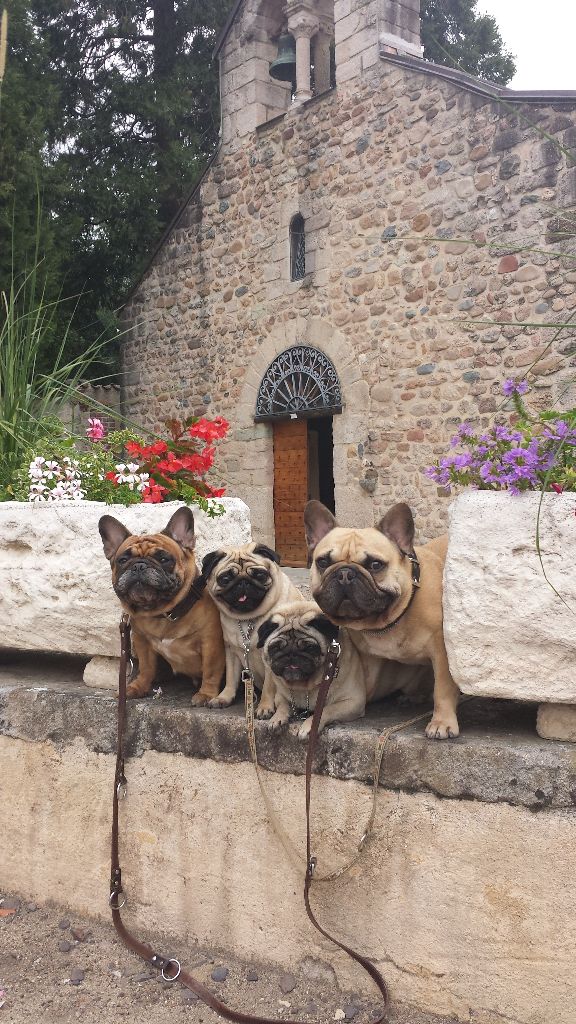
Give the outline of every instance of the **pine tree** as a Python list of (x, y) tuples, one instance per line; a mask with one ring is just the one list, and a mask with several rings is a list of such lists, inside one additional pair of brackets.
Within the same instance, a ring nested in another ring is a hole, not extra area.
[(489, 15), (479, 15), (476, 10), (478, 0), (422, 0), (421, 15), (421, 35), (425, 59), (462, 70), (480, 78), (504, 85), (510, 81), (516, 70), (513, 55), (505, 49), (495, 18)]

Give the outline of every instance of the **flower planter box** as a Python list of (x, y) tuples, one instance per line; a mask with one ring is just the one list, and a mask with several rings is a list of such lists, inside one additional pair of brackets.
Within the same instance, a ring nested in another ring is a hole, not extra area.
[[(505, 492), (469, 491), (458, 497), (450, 508), (449, 544), (444, 579), (444, 629), (450, 669), (457, 684), (465, 694), (562, 704), (576, 704), (576, 578), (574, 556), (576, 537), (576, 494), (544, 494), (530, 492), (515, 496)], [(540, 546), (547, 583), (536, 547), (536, 528), (540, 507)]]
[[(109, 563), (104, 555), (97, 522), (104, 513), (113, 515), (136, 533), (161, 531), (181, 503), (118, 505), (82, 501), (77, 503), (28, 504), (19, 502), (0, 503), (0, 648), (66, 653), (89, 657), (112, 658), (119, 656), (119, 631), (120, 605), (112, 589)], [(199, 510), (193, 509), (197, 539), (196, 554), (199, 563), (206, 553), (222, 545), (240, 545), (251, 540), (249, 509), (239, 498), (225, 498), (220, 500), (226, 510), (224, 515), (211, 520)], [(87, 668), (87, 680), (95, 684), (104, 681), (106, 673), (95, 673), (93, 664)], [(117, 678), (115, 661), (108, 663), (112, 679)], [(95, 663), (102, 669), (107, 663)]]

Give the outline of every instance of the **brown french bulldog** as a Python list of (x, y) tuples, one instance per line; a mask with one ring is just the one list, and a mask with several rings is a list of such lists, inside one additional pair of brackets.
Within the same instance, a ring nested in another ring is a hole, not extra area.
[(355, 529), (340, 528), (330, 511), (318, 501), (310, 501), (305, 508), (305, 529), (308, 546), (312, 557), (311, 586), (314, 599), (332, 622), (345, 627), (359, 650), (378, 658), (416, 666), (431, 665), (434, 673), (434, 714), (425, 732), (429, 738), (442, 739), (458, 736), (459, 732), (456, 710), (460, 693), (450, 674), (443, 636), (442, 598), (442, 576), (447, 547), (446, 536), (414, 549), (414, 523), (410, 507), (403, 503), (395, 504), (375, 528)]
[(201, 680), (200, 688), (192, 698), (192, 705), (204, 705), (217, 697), (225, 670), (225, 652), (219, 613), (210, 596), (206, 592), (188, 608), (187, 599), (199, 574), (194, 557), (195, 536), (193, 514), (185, 505), (177, 510), (161, 533), (135, 536), (121, 523), (109, 514), (100, 518), (99, 527), (105, 554), (111, 563), (113, 587), (124, 609), (130, 617), (134, 650), (138, 661), (138, 673), (127, 689), (127, 697), (140, 697), (150, 693), (157, 671), (159, 654), (169, 663), (173, 670)]

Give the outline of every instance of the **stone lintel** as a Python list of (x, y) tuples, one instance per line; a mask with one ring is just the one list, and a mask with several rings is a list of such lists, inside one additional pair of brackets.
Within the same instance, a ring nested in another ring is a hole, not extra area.
[[(535, 733), (536, 706), (507, 701), (473, 699), (460, 708), (461, 737), (451, 742), (430, 742), (423, 734), (425, 721), (391, 737), (386, 748), (380, 783), (386, 789), (433, 794), (441, 798), (475, 800), (487, 803), (506, 803), (531, 809), (570, 808), (576, 806), (576, 768), (572, 744), (541, 740)], [(82, 686), (81, 677), (84, 662), (79, 658), (31, 655), (23, 652), (3, 652), (0, 667), (0, 735), (39, 743), (50, 742), (62, 750), (80, 738), (92, 752), (110, 753), (115, 750), (116, 701), (112, 693)], [(162, 683), (163, 697), (128, 702), (127, 756), (140, 757), (149, 750), (229, 763), (249, 761), (242, 703), (223, 711), (190, 707), (190, 688), (184, 680)], [(400, 708), (393, 700), (370, 706), (365, 720), (331, 727), (320, 737), (316, 774), (371, 785), (375, 741), (381, 730), (414, 716), (421, 708)], [(289, 734), (270, 734), (265, 723), (255, 723), (259, 758), (264, 768), (282, 774), (303, 775), (306, 747)]]

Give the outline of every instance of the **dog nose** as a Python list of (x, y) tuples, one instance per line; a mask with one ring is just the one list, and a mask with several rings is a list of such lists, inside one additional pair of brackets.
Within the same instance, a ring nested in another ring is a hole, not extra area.
[(350, 585), (357, 576), (357, 572), (354, 568), (350, 567), (344, 567), (339, 570), (337, 578), (338, 582), (344, 585)]
[(132, 564), (131, 569), (133, 572), (142, 573), (148, 568), (146, 561), (140, 560), (142, 561), (137, 561)]

